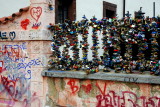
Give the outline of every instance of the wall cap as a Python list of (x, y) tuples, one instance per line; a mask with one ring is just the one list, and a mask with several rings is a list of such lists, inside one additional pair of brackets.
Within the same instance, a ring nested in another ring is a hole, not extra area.
[(52, 35), (50, 31), (45, 29), (40, 29), (36, 30), (28, 30), (22, 31), (24, 30), (19, 31), (17, 30), (13, 31), (15, 30), (3, 31), (2, 29), (2, 32), (6, 32), (6, 37), (9, 39), (4, 39), (4, 40), (0, 38), (0, 42), (3, 41), (3, 42), (7, 42), (11, 41), (9, 34), (11, 33), (9, 32), (15, 32), (15, 37), (12, 41), (21, 41), (25, 40), (23, 41), (32, 40), (50, 40), (51, 42), (52, 38)]
[(111, 73), (100, 72), (92, 74), (87, 75), (85, 72), (81, 71), (44, 71), (40, 74), (42, 74), (42, 76), (50, 77), (61, 78), (69, 78), (84, 79), (91, 79), (104, 80), (119, 81), (124, 82), (139, 83), (157, 84), (160, 84), (160, 78), (159, 76), (155, 76), (144, 74), (130, 74), (114, 73), (111, 72)]

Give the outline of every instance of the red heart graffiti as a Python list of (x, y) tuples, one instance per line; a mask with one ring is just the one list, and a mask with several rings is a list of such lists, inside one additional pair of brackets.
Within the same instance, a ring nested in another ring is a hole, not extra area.
[(30, 13), (33, 19), (36, 20), (37, 23), (42, 13), (42, 8), (40, 7), (32, 7), (30, 11)]
[(29, 19), (26, 19), (21, 22), (21, 27), (25, 30), (27, 30), (27, 27), (30, 22)]
[(92, 87), (92, 85), (90, 84), (86, 85), (82, 85), (82, 86), (84, 90), (87, 94), (91, 91)]

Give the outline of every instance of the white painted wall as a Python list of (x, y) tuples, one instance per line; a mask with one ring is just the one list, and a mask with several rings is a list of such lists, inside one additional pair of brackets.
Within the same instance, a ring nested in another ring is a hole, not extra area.
[[(88, 19), (93, 18), (91, 17), (95, 15), (98, 19), (101, 19), (103, 16), (103, 1), (106, 1), (117, 5), (117, 13), (119, 18), (122, 18), (123, 16), (123, 0), (77, 0), (77, 20), (81, 20), (83, 15), (85, 14)], [(145, 16), (149, 16), (152, 17), (153, 15), (153, 2), (156, 2), (156, 16), (160, 15), (160, 0), (126, 0), (126, 10), (125, 14), (129, 10), (132, 15), (133, 18), (134, 16), (134, 11), (137, 11), (141, 8), (139, 7), (143, 7), (142, 10), (142, 11), (146, 13)]]
[(0, 19), (2, 17), (9, 16), (16, 12), (18, 12), (20, 8), (26, 7), (30, 5), (30, 0), (0, 0)]

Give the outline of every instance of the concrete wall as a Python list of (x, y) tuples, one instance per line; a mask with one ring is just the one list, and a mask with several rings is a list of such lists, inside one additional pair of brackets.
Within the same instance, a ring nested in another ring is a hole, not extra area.
[[(29, 9), (27, 12), (23, 12), (22, 16), (17, 17), (12, 21), (10, 21), (5, 24), (1, 24), (0, 27), (1, 35), (6, 35), (7, 39), (8, 40), (0, 39), (0, 65), (1, 69), (0, 76), (0, 107), (44, 107), (45, 99), (45, 95), (47, 95), (43, 92), (46, 92), (44, 87), (45, 85), (45, 80), (46, 79), (41, 76), (41, 72), (45, 69), (47, 69), (48, 61), (49, 57), (51, 54), (50, 47), (51, 39), (51, 35), (49, 31), (47, 29), (47, 25), (52, 22), (54, 22), (54, 10), (50, 11), (48, 7), (49, 1), (47, 0), (31, 0), (31, 4)], [(54, 1), (51, 1), (54, 8)]]
[(71, 107), (159, 107), (160, 105), (159, 98), (160, 100), (160, 92), (159, 90), (160, 86), (158, 85), (144, 84), (132, 83), (116, 82), (112, 81), (94, 80), (81, 80), (77, 79), (61, 78), (48, 78), (48, 88), (47, 86), (48, 91), (47, 96), (48, 94), (46, 105), (51, 105), (48, 107), (56, 107), (56, 105)]

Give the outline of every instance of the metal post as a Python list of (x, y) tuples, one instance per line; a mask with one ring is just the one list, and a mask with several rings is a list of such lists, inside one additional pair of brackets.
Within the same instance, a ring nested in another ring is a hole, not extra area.
[(155, 17), (155, 2), (153, 2), (153, 17)]
[(125, 8), (126, 2), (127, 1), (123, 0), (123, 17), (125, 17)]

